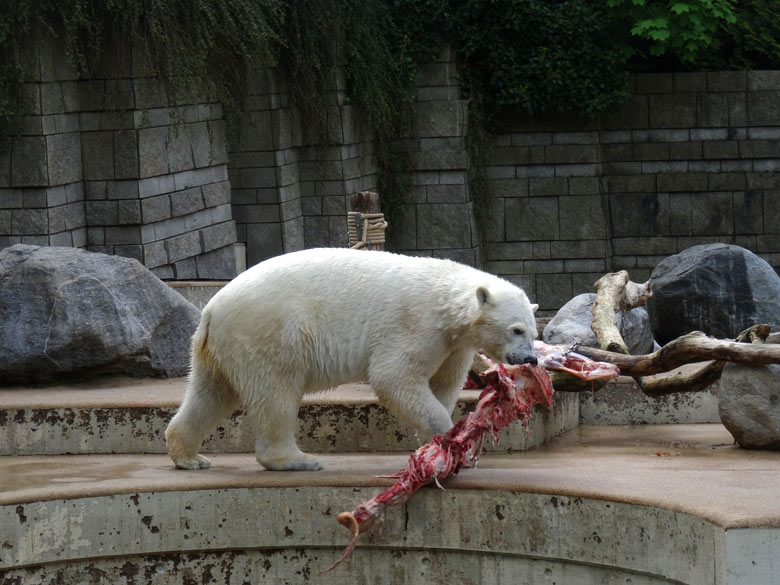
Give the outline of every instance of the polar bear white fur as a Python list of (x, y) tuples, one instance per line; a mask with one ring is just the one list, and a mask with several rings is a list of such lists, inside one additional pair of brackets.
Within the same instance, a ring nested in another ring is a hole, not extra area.
[(183, 402), (166, 430), (167, 449), (177, 468), (191, 469), (208, 468), (210, 460), (197, 453), (203, 439), (240, 404), (245, 410), (248, 424), (254, 425), (256, 461), (270, 470), (314, 470), (322, 467), (315, 458), (298, 450), (295, 438), (299, 406), (305, 393), (334, 387), (344, 383), (368, 380), (380, 401), (402, 421), (415, 426), (423, 439), (447, 431), (452, 425), (451, 414), (477, 349), (497, 361), (512, 363), (535, 363), (532, 344), (537, 334), (533, 306), (521, 289), (496, 276), (447, 260), (405, 256), (383, 252), (342, 249), (313, 249), (282, 255), (256, 265), (234, 279), (207, 303), (193, 338), (191, 375)]

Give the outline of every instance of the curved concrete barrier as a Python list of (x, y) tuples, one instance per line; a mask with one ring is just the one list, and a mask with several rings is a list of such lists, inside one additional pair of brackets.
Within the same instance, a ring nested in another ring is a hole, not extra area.
[[(642, 585), (669, 583), (708, 585), (724, 582), (726, 532), (715, 524), (687, 514), (656, 508), (591, 499), (490, 490), (450, 490), (443, 492), (427, 488), (405, 508), (390, 512), (382, 530), (365, 538), (349, 562), (320, 579), (318, 583), (501, 583), (522, 576), (526, 583), (606, 583)], [(8, 583), (21, 576), (21, 583), (78, 582), (77, 575), (101, 575), (107, 582), (125, 585), (144, 575), (138, 582), (184, 583), (183, 576), (212, 574), (213, 581), (194, 578), (193, 583), (233, 582), (224, 578), (239, 573), (247, 582), (304, 583), (336, 559), (347, 537), (346, 531), (335, 522), (335, 512), (353, 506), (356, 499), (371, 496), (376, 490), (362, 488), (290, 487), (140, 493), (37, 502), (2, 508), (2, 525), (17, 528), (3, 537), (19, 544), (3, 551), (3, 567)]]
[[(186, 383), (184, 378), (165, 380), (115, 378), (86, 382), (79, 386), (0, 390), (0, 455), (34, 455), (124, 453), (166, 453), (164, 431), (180, 402)], [(380, 404), (367, 384), (351, 384), (329, 392), (310, 395), (305, 398), (299, 417), (298, 441), (302, 449), (323, 452), (381, 452), (414, 450), (420, 445), (412, 429), (403, 425)], [(552, 411), (537, 407), (526, 431), (519, 425), (511, 425), (501, 432), (499, 448), (503, 450), (527, 450), (579, 425), (579, 396), (569, 393), (557, 393)], [(243, 424), (243, 413), (239, 411), (226, 419), (204, 444), (203, 451), (209, 453), (254, 452), (254, 439), (251, 425)], [(463, 391), (453, 416), (456, 420), (475, 406), (479, 391)]]
[[(315, 582), (322, 583), (483, 583), (657, 585), (669, 583), (699, 585), (778, 585), (780, 579), (780, 496), (780, 462), (774, 453), (746, 452), (731, 445), (728, 434), (718, 425), (678, 425), (648, 429), (582, 428), (546, 447), (523, 453), (486, 455), (478, 469), (465, 470), (446, 484), (446, 491), (426, 487), (404, 506), (389, 510), (384, 525), (363, 537), (351, 560)], [(403, 455), (324, 455), (325, 471), (310, 473), (263, 472), (249, 455), (217, 454), (212, 469), (194, 472), (176, 471), (164, 455), (24, 457), (0, 457), (0, 576), (8, 583), (58, 582), (69, 583), (308, 583), (339, 555), (349, 536), (335, 520), (336, 513), (353, 507), (391, 483), (374, 476), (398, 470), (406, 462)]]

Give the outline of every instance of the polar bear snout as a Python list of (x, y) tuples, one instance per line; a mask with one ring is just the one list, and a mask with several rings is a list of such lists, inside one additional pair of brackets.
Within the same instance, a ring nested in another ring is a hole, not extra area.
[(526, 364), (537, 365), (538, 361), (536, 356), (534, 354), (520, 353), (513, 352), (507, 355), (507, 362), (511, 365), (517, 365)]

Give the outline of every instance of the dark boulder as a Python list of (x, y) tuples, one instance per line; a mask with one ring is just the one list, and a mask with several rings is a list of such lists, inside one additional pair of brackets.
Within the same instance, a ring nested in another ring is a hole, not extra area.
[[(577, 343), (592, 347), (599, 347), (595, 335), (591, 328), (593, 305), (596, 297), (595, 293), (583, 293), (570, 300), (558, 311), (553, 319), (545, 326), (542, 337), (546, 343), (555, 344), (568, 344)], [(638, 307), (628, 311), (621, 311), (616, 314), (618, 329), (625, 342), (630, 353), (635, 355), (653, 352), (653, 337), (650, 329), (647, 311), (644, 307)]]
[(88, 252), (74, 248), (16, 245), (0, 251), (0, 384), (47, 383), (78, 376), (84, 377), (110, 373), (165, 377), (185, 375), (189, 363), (189, 340), (199, 321), (200, 311), (134, 259)]
[(780, 324), (780, 278), (768, 263), (748, 250), (735, 245), (721, 244), (707, 244), (689, 248), (660, 262), (651, 274), (650, 285), (653, 295), (647, 304), (651, 327), (655, 337), (662, 345), (689, 332), (697, 330), (718, 338), (733, 338), (746, 328), (758, 323), (769, 323), (775, 330)]
[(750, 366), (730, 363), (725, 366), (721, 377), (718, 398), (719, 413), (722, 423), (743, 448), (754, 449), (780, 450), (780, 365)]

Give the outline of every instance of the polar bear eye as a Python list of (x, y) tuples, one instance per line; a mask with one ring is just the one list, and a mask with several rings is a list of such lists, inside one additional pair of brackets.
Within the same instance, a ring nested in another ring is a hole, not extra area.
[(525, 331), (521, 328), (516, 328), (518, 327), (514, 328), (513, 329), (513, 333), (518, 336), (521, 336), (525, 334)]

